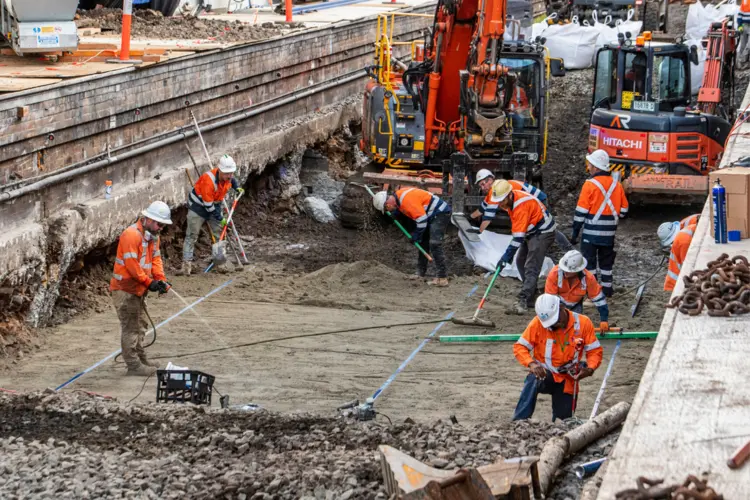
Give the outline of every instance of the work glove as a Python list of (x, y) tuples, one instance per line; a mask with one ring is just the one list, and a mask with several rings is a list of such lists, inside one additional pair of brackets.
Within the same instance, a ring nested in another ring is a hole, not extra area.
[(227, 225), (228, 223), (227, 219), (226, 218), (222, 218), (222, 220), (220, 222), (220, 226), (223, 227)]
[(160, 290), (160, 288), (159, 281), (155, 280), (152, 280), (148, 287), (148, 290), (152, 292), (156, 292)]
[(237, 188), (236, 191), (240, 196), (244, 194), (245, 192), (245, 190), (244, 189), (240, 187), (241, 188)]
[(605, 333), (610, 331), (610, 328), (608, 323), (609, 322), (604, 321), (600, 322), (600, 333)]
[(587, 378), (593, 375), (595, 371), (587, 366), (584, 367), (583, 368), (582, 366), (577, 374), (572, 376), (574, 380), (579, 381), (583, 379)]
[(162, 295), (168, 292), (172, 285), (167, 282), (162, 280), (154, 280), (149, 286), (149, 290), (152, 291), (157, 292)]

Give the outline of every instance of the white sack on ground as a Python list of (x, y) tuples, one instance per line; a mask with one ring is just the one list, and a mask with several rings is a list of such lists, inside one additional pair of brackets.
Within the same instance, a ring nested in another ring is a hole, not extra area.
[[(477, 266), (491, 272), (495, 271), (497, 262), (501, 259), (512, 238), (510, 235), (499, 234), (489, 231), (485, 231), (479, 235), (480, 242), (471, 242), (459, 231), (459, 236), (464, 247), (467, 257)], [(500, 274), (501, 277), (509, 277), (521, 280), (516, 264), (516, 257), (511, 266), (507, 266)], [(546, 277), (554, 266), (553, 260), (546, 256), (539, 277)]]
[(593, 66), (593, 62), (596, 51), (596, 43), (600, 33), (598, 29), (592, 26), (582, 26), (576, 23), (571, 23), (562, 25), (557, 24), (549, 26), (539, 34), (546, 39), (545, 45), (548, 49), (551, 58), (562, 58), (566, 69), (585, 69)]

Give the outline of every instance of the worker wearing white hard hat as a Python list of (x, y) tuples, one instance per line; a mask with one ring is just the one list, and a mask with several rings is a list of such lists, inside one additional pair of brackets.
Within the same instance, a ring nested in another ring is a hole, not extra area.
[(513, 420), (518, 420), (531, 418), (535, 409), (538, 394), (550, 394), (552, 398), (552, 420), (559, 418), (564, 420), (573, 416), (580, 381), (591, 376), (601, 363), (603, 350), (596, 336), (592, 322), (588, 317), (568, 310), (561, 306), (560, 297), (545, 293), (537, 298), (535, 305), (536, 314), (514, 346), (514, 355), (521, 365), (529, 369), (514, 415)]
[[(436, 277), (429, 284), (443, 287), (448, 285), (447, 268), (443, 245), (444, 234), (450, 221), (451, 207), (437, 196), (427, 191), (412, 187), (402, 187), (391, 194), (385, 191), (380, 191), (373, 196), (373, 206), (382, 213), (388, 212), (390, 216), (395, 218), (399, 213), (413, 220), (416, 224), (415, 229), (410, 236), (410, 242), (419, 244), (433, 259), (436, 269)], [(428, 261), (426, 256), (422, 252), (418, 252), (417, 269), (414, 279), (424, 279), (427, 273)]]
[(591, 176), (584, 184), (580, 193), (574, 215), (573, 232), (570, 241), (575, 245), (581, 236), (581, 252), (587, 261), (587, 269), (593, 273), (599, 270), (600, 282), (607, 298), (614, 294), (613, 279), (613, 268), (616, 255), (615, 248), (615, 235), (619, 220), (627, 215), (629, 206), (625, 191), (618, 179), (610, 174), (610, 158), (606, 151), (599, 149), (586, 156), (587, 168)]
[(155, 201), (142, 211), (138, 221), (124, 230), (119, 239), (116, 258), (110, 285), (112, 300), (120, 322), (122, 355), (127, 367), (127, 375), (151, 375), (159, 365), (148, 360), (143, 347), (143, 340), (147, 326), (145, 298), (148, 292), (167, 293), (170, 287), (165, 275), (160, 250), (159, 234), (166, 225), (172, 224), (170, 207), (162, 201)]
[[(183, 260), (181, 269), (176, 273), (180, 275), (190, 275), (192, 271), (192, 263), (194, 259), (194, 249), (204, 223), (208, 223), (213, 237), (218, 240), (223, 228), (228, 223), (223, 211), (225, 206), (224, 199), (230, 188), (234, 189), (239, 195), (245, 191), (240, 187), (234, 176), (237, 166), (233, 158), (225, 154), (220, 158), (218, 167), (204, 173), (195, 184), (188, 198), (188, 209), (186, 224), (186, 233), (183, 246)], [(224, 262), (216, 266), (217, 271), (227, 273), (230, 269), (228, 263)]]
[(545, 287), (545, 293), (558, 296), (565, 307), (576, 313), (582, 313), (584, 299), (588, 297), (597, 308), (600, 318), (600, 331), (605, 332), (609, 331), (608, 316), (609, 312), (606, 298), (600, 285), (593, 274), (586, 269), (587, 261), (579, 251), (571, 250), (562, 257), (557, 265), (553, 267), (547, 277)]

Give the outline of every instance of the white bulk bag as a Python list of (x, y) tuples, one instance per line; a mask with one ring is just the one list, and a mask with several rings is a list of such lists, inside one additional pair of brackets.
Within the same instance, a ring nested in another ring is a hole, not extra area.
[[(500, 234), (485, 230), (485, 231), (479, 234), (480, 242), (470, 242), (459, 230), (459, 235), (467, 256), (475, 265), (491, 272), (495, 271), (497, 262), (501, 259), (513, 236)], [(521, 280), (516, 264), (517, 252), (512, 265), (506, 267), (500, 274), (501, 277), (509, 277)], [(553, 262), (549, 257), (545, 257), (541, 272), (539, 277), (546, 277), (554, 266)]]
[(592, 67), (596, 49), (596, 43), (600, 33), (598, 29), (592, 26), (582, 26), (576, 23), (548, 26), (540, 35), (546, 39), (545, 45), (548, 49), (551, 58), (562, 58), (566, 69), (582, 69)]

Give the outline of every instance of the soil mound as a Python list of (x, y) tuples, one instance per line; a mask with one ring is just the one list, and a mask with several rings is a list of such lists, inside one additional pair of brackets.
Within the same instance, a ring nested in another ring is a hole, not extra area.
[(316, 271), (308, 274), (303, 279), (312, 285), (324, 284), (329, 287), (333, 287), (337, 285), (345, 285), (350, 286), (354, 283), (374, 287), (388, 287), (396, 280), (403, 280), (406, 275), (387, 266), (376, 261), (367, 260), (350, 263), (342, 263), (330, 265)]

